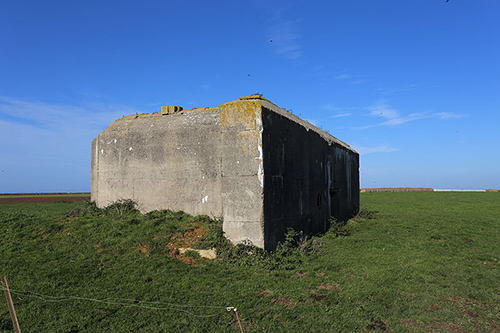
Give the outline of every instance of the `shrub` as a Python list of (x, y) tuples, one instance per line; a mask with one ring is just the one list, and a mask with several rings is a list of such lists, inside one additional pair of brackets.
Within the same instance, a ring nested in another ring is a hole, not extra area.
[(347, 221), (342, 221), (338, 220), (331, 216), (330, 221), (330, 227), (329, 232), (333, 234), (336, 237), (344, 236), (348, 236), (350, 235), (350, 231), (347, 227)]
[(254, 245), (248, 240), (242, 243), (235, 245), (230, 244), (227, 240), (222, 246), (217, 248), (217, 254), (220, 259), (226, 262), (239, 266), (255, 266), (270, 270), (280, 269), (289, 270), (295, 269), (297, 265), (301, 264), (305, 255), (313, 252), (312, 248), (317, 248), (318, 243), (314, 241), (314, 246), (312, 246), (313, 242), (309, 240), (300, 233), (290, 228), (285, 236), (285, 241), (277, 245), (276, 251), (267, 251)]
[(224, 236), (223, 225), (223, 221), (220, 219), (211, 220), (208, 216), (201, 216), (203, 222), (209, 221), (207, 233), (203, 236), (197, 246), (201, 249), (207, 249), (216, 248), (218, 252), (228, 248), (228, 247), (232, 246), (231, 242)]
[(108, 215), (122, 217), (137, 213), (140, 212), (136, 209), (137, 203), (131, 199), (119, 199), (105, 208), (104, 209), (105, 214)]
[(97, 216), (102, 215), (103, 211), (102, 209), (98, 208), (95, 202), (93, 201), (88, 201), (84, 203), (83, 207), (78, 207), (74, 209), (67, 213), (66, 217), (88, 216)]

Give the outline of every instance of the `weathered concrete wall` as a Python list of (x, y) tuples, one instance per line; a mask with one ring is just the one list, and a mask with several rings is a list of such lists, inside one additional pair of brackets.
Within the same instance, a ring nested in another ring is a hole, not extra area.
[(225, 235), (235, 243), (248, 239), (257, 246), (264, 247), (263, 220), (263, 168), (261, 135), (262, 127), (260, 108), (254, 101), (242, 101), (238, 100), (224, 104), (218, 108), (186, 110), (166, 106), (162, 113), (129, 116), (117, 120), (92, 142), (92, 198), (101, 208), (119, 199), (132, 199), (138, 203), (140, 210), (145, 212), (158, 209), (181, 210), (194, 215), (203, 214), (223, 218)]
[(118, 119), (92, 142), (92, 198), (100, 208), (120, 199), (134, 199), (142, 211), (162, 209), (182, 210), (191, 214), (205, 214), (224, 219), (223, 228), (227, 237), (235, 243), (247, 240), (260, 247), (272, 250), (283, 239), (288, 227), (310, 234), (327, 230), (330, 215), (343, 221), (356, 212), (359, 206), (359, 155), (346, 144), (259, 96), (249, 96), (212, 108), (185, 110), (176, 106), (164, 107), (161, 113), (135, 115)]
[(149, 211), (159, 209), (183, 210), (192, 214), (209, 214), (213, 216), (222, 216), (222, 199), (220, 127), (221, 128), (219, 108), (194, 109), (188, 112), (165, 115), (159, 113), (129, 116), (117, 120), (92, 142), (92, 198), (100, 207), (105, 206), (119, 199), (132, 199), (137, 202), (141, 211)]
[(249, 239), (255, 246), (264, 247), (263, 212), (263, 189), (264, 191), (262, 144), (262, 118), (260, 105), (257, 101), (247, 100), (238, 100), (223, 104), (220, 108), (222, 130), (221, 134), (222, 148), (222, 176), (223, 218), (224, 218), (223, 229), (227, 237), (236, 243)]

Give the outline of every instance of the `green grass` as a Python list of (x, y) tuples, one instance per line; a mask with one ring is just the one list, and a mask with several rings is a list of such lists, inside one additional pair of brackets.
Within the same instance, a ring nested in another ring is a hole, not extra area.
[[(164, 303), (195, 306), (236, 306), (246, 332), (341, 332), (383, 330), (396, 332), (461, 331), (500, 332), (500, 252), (499, 248), (500, 222), (500, 195), (496, 193), (454, 193), (410, 192), (405, 193), (365, 193), (361, 195), (363, 214), (349, 222), (344, 230), (335, 229), (309, 242), (307, 255), (287, 246), (270, 255), (247, 247), (224, 248), (224, 260), (208, 261), (197, 258), (194, 265), (189, 265), (169, 256), (164, 246), (175, 235), (193, 228), (192, 222), (217, 230), (218, 224), (206, 218), (165, 211), (144, 215), (117, 207), (100, 212), (87, 203), (49, 203), (0, 206), (0, 228), (2, 232), (0, 274), (8, 277), (10, 288), (52, 296), (70, 296), (95, 299), (120, 298), (163, 303), (159, 304), (134, 303), (130, 306), (94, 302), (78, 299), (50, 302), (37, 298), (13, 294), (22, 332), (94, 332), (105, 331), (128, 332), (239, 332), (233, 313), (221, 308), (180, 308), (194, 314), (208, 317), (196, 317)], [(0, 301), (0, 331), (11, 332), (12, 327), (6, 303)], [(218, 237), (206, 238), (216, 243)], [(159, 310), (139, 306), (166, 308)]]

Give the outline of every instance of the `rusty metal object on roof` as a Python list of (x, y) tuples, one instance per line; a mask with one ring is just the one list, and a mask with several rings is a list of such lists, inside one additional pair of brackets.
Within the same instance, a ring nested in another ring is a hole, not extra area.
[(168, 105), (166, 106), (162, 106), (161, 111), (162, 115), (167, 115), (177, 113), (182, 111), (184, 107), (172, 105)]

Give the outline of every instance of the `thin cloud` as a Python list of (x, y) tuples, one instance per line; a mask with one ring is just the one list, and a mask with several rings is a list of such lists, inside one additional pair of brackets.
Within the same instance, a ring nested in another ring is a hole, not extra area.
[(340, 107), (336, 106), (332, 103), (329, 103), (325, 104), (319, 105), (319, 108), (330, 111), (342, 111), (343, 114), (346, 110), (347, 111), (346, 114), (349, 110), (352, 111), (359, 110), (363, 108), (357, 107)]
[(397, 110), (393, 108), (386, 102), (380, 102), (372, 106), (364, 108), (369, 111), (368, 115), (374, 117), (380, 117), (385, 119), (385, 121), (378, 123), (365, 126), (356, 127), (353, 129), (366, 129), (381, 126), (395, 126), (418, 120), (423, 119), (435, 118), (445, 120), (459, 118), (464, 117), (464, 115), (453, 113), (448, 112), (434, 113), (426, 113), (420, 112), (414, 113), (407, 115), (401, 115)]
[(352, 115), (352, 113), (342, 113), (334, 115), (333, 114), (332, 118), (347, 117)]
[(353, 113), (348, 111), (349, 110), (359, 110), (359, 108), (348, 107), (348, 108), (337, 107), (331, 104), (324, 104), (319, 106), (319, 108), (325, 110), (330, 111), (334, 111), (337, 113), (329, 117), (333, 118), (348, 117), (353, 115)]
[(360, 84), (368, 82), (368, 80), (364, 79), (361, 79), (357, 80), (353, 80), (348, 82), (348, 84), (357, 85), (355, 84)]
[(367, 82), (367, 81), (363, 75), (354, 75), (347, 73), (341, 73), (343, 74), (339, 74), (333, 77), (336, 80), (344, 81), (345, 83), (350, 84), (359, 84)]
[(331, 104), (323, 104), (318, 106), (322, 109), (324, 110), (333, 111), (339, 111), (344, 110), (347, 108), (343, 108), (335, 106)]
[(380, 124), (381, 125), (389, 126), (400, 125), (409, 122), (421, 119), (427, 118), (431, 118), (434, 116), (430, 115), (427, 115), (419, 113), (415, 113), (407, 116), (399, 117), (390, 119), (387, 121)]
[(324, 65), (318, 65), (313, 67), (312, 66), (311, 71), (315, 73), (319, 73), (323, 74), (326, 69), (326, 66)]
[(440, 85), (434, 83), (424, 84), (420, 84), (416, 83), (418, 84), (401, 85), (403, 86), (388, 88), (381, 88), (380, 90), (382, 94), (388, 96), (396, 94), (396, 93), (413, 91), (422, 89), (427, 88), (434, 88), (439, 86)]
[(359, 146), (353, 143), (353, 147), (359, 154), (364, 155), (374, 153), (388, 153), (395, 152), (399, 150), (398, 148), (385, 145), (381, 145), (373, 147), (367, 147)]
[(360, 172), (364, 174), (383, 173), (396, 170), (395, 168), (372, 168), (361, 166), (360, 167)]
[(101, 103), (84, 103), (81, 105), (72, 105), (54, 104), (33, 100), (24, 100), (4, 96), (0, 96), (0, 116), (5, 122), (29, 125), (44, 130), (49, 130), (55, 132), (69, 132), (96, 131), (101, 130), (117, 118), (139, 112), (137, 109), (121, 105), (108, 105)]
[(435, 113), (435, 115), (439, 117), (441, 119), (447, 120), (448, 119), (453, 119), (465, 117), (466, 116), (462, 114), (458, 114), (447, 112), (442, 112), (440, 113)]
[(346, 74), (340, 74), (342, 75), (338, 75), (333, 78), (335, 79), (340, 80), (344, 80), (349, 79), (353, 76)]
[(272, 44), (275, 53), (286, 58), (294, 60), (300, 58), (303, 54), (302, 50), (303, 48), (299, 41), (301, 36), (298, 32), (297, 23), (292, 21), (284, 21), (281, 19), (277, 18), (274, 20), (278, 22), (271, 25), (269, 29), (268, 37)]
[[(61, 104), (53, 104), (36, 100), (18, 99), (4, 96), (0, 96), (0, 143), (0, 152), (5, 172), (15, 176), (1, 185), (4, 192), (25, 191), (88, 191), (89, 180), (90, 148), (91, 142), (96, 136), (116, 119), (123, 116), (138, 113), (136, 109), (121, 105), (109, 105), (101, 103), (82, 103), (77, 105)], [(22, 178), (26, 180), (25, 185), (17, 184), (15, 179)], [(31, 183), (36, 185), (26, 185)]]
[(370, 111), (370, 115), (373, 116), (382, 117), (388, 119), (396, 119), (400, 117), (398, 111), (390, 107), (388, 104), (384, 103), (380, 103), (373, 106), (366, 108)]

